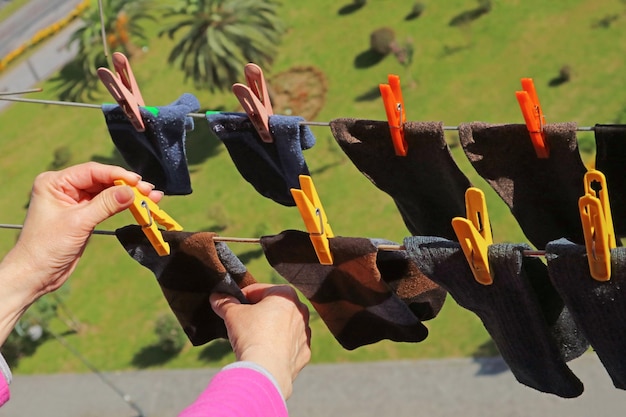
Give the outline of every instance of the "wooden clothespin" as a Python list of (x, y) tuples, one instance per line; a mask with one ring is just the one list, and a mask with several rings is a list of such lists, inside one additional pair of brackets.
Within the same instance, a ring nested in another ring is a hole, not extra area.
[(476, 281), (484, 285), (489, 285), (493, 283), (493, 279), (490, 272), (488, 257), (488, 246), (493, 243), (490, 221), (488, 215), (485, 197), (484, 193), (479, 188), (471, 187), (466, 190), (465, 197), (467, 218), (459, 217), (452, 218), (452, 225)]
[(534, 147), (537, 157), (544, 159), (549, 157), (549, 148), (545, 138), (544, 127), (546, 123), (544, 115), (535, 89), (533, 80), (530, 78), (522, 78), (521, 81), (523, 91), (517, 91), (516, 96)]
[(266, 82), (261, 68), (257, 64), (250, 63), (245, 66), (244, 71), (247, 85), (237, 83), (233, 85), (232, 90), (250, 119), (262, 140), (267, 143), (272, 143), (273, 139), (269, 129), (269, 116), (274, 114), (269, 95)]
[(398, 75), (388, 74), (388, 84), (379, 84), (379, 88), (382, 96), (394, 148), (396, 156), (407, 156), (408, 146), (404, 134), (404, 124), (406, 121), (406, 113), (400, 83), (400, 79)]
[(130, 65), (128, 60), (124, 54), (116, 52), (113, 55), (113, 63), (116, 74), (104, 67), (98, 68), (97, 73), (101, 81), (119, 105), (134, 127), (139, 132), (145, 131), (145, 126), (138, 106), (144, 106), (145, 103), (139, 89)]
[(585, 195), (579, 199), (579, 207), (587, 255), (591, 276), (598, 281), (606, 281), (610, 279), (611, 273), (611, 258), (610, 250), (616, 247), (616, 242), (605, 176), (600, 171), (590, 170), (584, 176)]
[[(170, 247), (168, 243), (164, 241), (162, 234), (157, 225), (157, 223), (165, 227), (168, 230), (180, 231), (184, 228), (172, 218), (155, 203), (142, 193), (135, 187), (131, 187), (135, 194), (135, 199), (133, 203), (129, 208), (137, 223), (141, 226), (144, 233), (156, 251), (160, 256), (165, 256), (170, 254)], [(114, 185), (128, 185), (122, 180), (115, 180)]]
[(316, 253), (321, 264), (326, 265), (333, 265), (333, 260), (328, 239), (334, 236), (326, 215), (312, 180), (310, 176), (300, 175), (299, 178), (301, 189), (291, 189), (292, 195), (303, 219)]

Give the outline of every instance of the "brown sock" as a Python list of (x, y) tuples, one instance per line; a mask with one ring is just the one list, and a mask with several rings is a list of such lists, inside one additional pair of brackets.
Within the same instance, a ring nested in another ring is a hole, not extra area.
[(409, 231), (413, 235), (441, 236), (448, 239), (457, 240), (451, 224), (451, 219), (458, 216), (465, 216), (465, 204), (464, 195), (467, 188), (471, 186), (470, 182), (454, 162), (444, 136), (443, 125), (439, 122), (407, 122), (404, 126), (405, 136), (408, 146), (407, 156), (396, 156), (387, 122), (349, 119), (337, 119), (330, 122), (331, 130), (337, 142), (358, 169), (375, 185), (393, 198)]
[(584, 193), (583, 179), (586, 169), (580, 157), (576, 137), (576, 125), (572, 123), (549, 124), (544, 127), (551, 157), (543, 159), (537, 157), (525, 124), (494, 125), (478, 122), (459, 125), (460, 141), (468, 158), (480, 176), (485, 179), (505, 202), (518, 222), (529, 241), (539, 249), (543, 249), (548, 242), (563, 237), (578, 243), (585, 243), (578, 208), (578, 200)]
[(188, 337), (194, 346), (202, 345), (216, 338), (228, 338), (223, 320), (211, 309), (209, 297), (212, 292), (220, 292), (232, 295), (242, 302), (247, 302), (240, 288), (256, 282), (243, 265), (223, 242), (214, 242), (215, 233), (205, 232), (200, 233), (178, 232), (162, 232), (165, 241), (169, 243), (171, 252), (168, 256), (159, 256), (145, 236), (140, 226), (132, 225), (116, 230), (116, 236), (132, 258), (153, 272), (168, 303)]
[(428, 330), (382, 278), (376, 263), (378, 249), (369, 239), (335, 237), (329, 240), (334, 261), (334, 265), (323, 265), (319, 263), (308, 234), (303, 232), (290, 230), (275, 236), (266, 236), (261, 238), (261, 244), (270, 265), (300, 291), (311, 303), (331, 332), (343, 347), (349, 350), (385, 339), (401, 342), (419, 342), (427, 338)]

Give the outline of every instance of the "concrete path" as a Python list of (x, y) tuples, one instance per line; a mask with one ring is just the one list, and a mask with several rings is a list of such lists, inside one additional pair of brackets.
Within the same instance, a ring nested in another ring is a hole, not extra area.
[[(539, 392), (518, 383), (500, 358), (479, 360), (461, 359), (383, 362), (354, 364), (310, 365), (299, 376), (288, 404), (291, 417), (379, 417), (383, 416), (404, 417), (607, 417), (626, 415), (626, 392), (614, 388), (604, 368), (594, 354), (588, 354), (569, 363), (570, 367), (585, 385), (585, 392), (577, 399), (565, 399)], [(94, 374), (31, 376), (16, 375), (12, 387), (12, 399), (0, 412), (0, 417), (135, 417), (139, 414), (113, 390)], [(173, 417), (196, 397), (216, 371), (212, 368), (168, 371), (159, 370), (105, 374), (107, 378), (138, 405), (146, 417)]]

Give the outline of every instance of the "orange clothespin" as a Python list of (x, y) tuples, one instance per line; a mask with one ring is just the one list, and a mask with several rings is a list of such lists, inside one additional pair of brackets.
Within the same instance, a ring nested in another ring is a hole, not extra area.
[(247, 84), (235, 83), (231, 89), (238, 99), (244, 110), (248, 115), (253, 125), (264, 142), (270, 143), (274, 142), (269, 129), (269, 116), (274, 114), (269, 95), (266, 82), (261, 68), (257, 64), (250, 63), (245, 66), (244, 72)]
[[(155, 203), (142, 193), (135, 187), (131, 187), (135, 194), (135, 199), (133, 203), (129, 208), (137, 223), (141, 226), (144, 233), (152, 245), (160, 256), (170, 255), (170, 247), (168, 243), (164, 241), (162, 234), (157, 225), (157, 223), (165, 227), (168, 230), (180, 231), (184, 228), (172, 218)], [(115, 180), (114, 185), (128, 185), (122, 180)]]
[(303, 219), (316, 253), (321, 264), (326, 265), (333, 265), (333, 260), (332, 255), (330, 251), (328, 238), (332, 238), (334, 236), (326, 215), (312, 180), (310, 176), (300, 175), (299, 178), (301, 189), (291, 189), (292, 195)]
[(119, 105), (132, 124), (139, 133), (145, 131), (145, 126), (138, 106), (144, 106), (145, 104), (137, 84), (128, 60), (124, 54), (116, 52), (112, 55), (115, 74), (105, 67), (98, 68), (97, 73), (101, 81)]
[(517, 91), (516, 96), (534, 147), (537, 157), (544, 159), (549, 157), (549, 148), (545, 138), (545, 134), (543, 128), (546, 123), (544, 115), (535, 89), (533, 80), (530, 78), (522, 78), (521, 81), (523, 91)]
[(579, 199), (579, 208), (585, 241), (587, 255), (591, 276), (598, 281), (606, 281), (610, 279), (611, 271), (611, 265), (610, 250), (616, 247), (616, 242), (605, 177), (600, 171), (590, 170), (584, 176), (585, 195)]
[(398, 75), (388, 74), (388, 84), (379, 84), (379, 88), (382, 96), (394, 148), (396, 156), (407, 156), (408, 146), (404, 134), (404, 124), (406, 121), (406, 113), (400, 83), (400, 79)]
[(465, 197), (467, 218), (459, 217), (452, 218), (452, 225), (467, 260), (477, 282), (488, 286), (494, 282), (490, 272), (488, 257), (488, 246), (493, 244), (491, 228), (484, 193), (479, 188), (471, 187), (466, 190)]

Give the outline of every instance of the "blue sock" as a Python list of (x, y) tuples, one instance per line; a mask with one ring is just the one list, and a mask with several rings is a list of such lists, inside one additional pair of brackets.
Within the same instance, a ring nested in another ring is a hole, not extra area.
[(274, 143), (266, 143), (262, 141), (245, 113), (213, 113), (207, 115), (208, 123), (213, 131), (226, 147), (235, 165), (243, 177), (262, 195), (280, 204), (287, 206), (296, 206), (290, 191), (291, 188), (300, 188), (298, 175), (310, 175), (302, 151), (311, 148), (315, 143), (315, 138), (307, 126), (301, 126), (299, 122), (305, 120), (301, 117), (274, 115), (270, 116), (269, 121), (271, 134), (274, 139)]
[(141, 175), (143, 179), (152, 183), (167, 195), (186, 195), (192, 192), (190, 181), (185, 148), (186, 131), (191, 131), (194, 127), (193, 119), (186, 115), (198, 110), (200, 106), (196, 97), (187, 93), (181, 96), (177, 101), (167, 106), (157, 107), (139, 107), (145, 126), (145, 132), (137, 132), (118, 105), (103, 105), (102, 109), (109, 132), (116, 147), (130, 168)]

